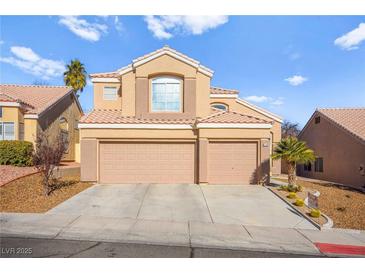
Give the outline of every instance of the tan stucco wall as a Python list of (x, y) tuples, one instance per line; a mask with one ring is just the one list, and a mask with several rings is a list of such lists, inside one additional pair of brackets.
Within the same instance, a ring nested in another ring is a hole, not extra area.
[(0, 117), (0, 121), (5, 122), (14, 122), (15, 140), (19, 140), (19, 124), (22, 123), (23, 123), (23, 116), (19, 108), (17, 107), (7, 107), (3, 106), (2, 109), (2, 117)]
[(124, 74), (121, 79), (122, 83), (121, 93), (122, 97), (122, 115), (125, 116), (135, 116), (136, 103), (136, 99), (135, 95), (136, 83), (135, 74), (132, 70), (131, 72)]
[(211, 111), (210, 108), (209, 100), (210, 94), (210, 81), (211, 79), (207, 76), (199, 72), (197, 73), (196, 84), (196, 116), (200, 118), (205, 117), (209, 115)]
[[(121, 87), (120, 83), (95, 83), (93, 84), (94, 96), (94, 108), (97, 109), (121, 109), (122, 105)], [(118, 95), (116, 100), (104, 100), (103, 97), (103, 88), (105, 87), (117, 87), (118, 91)]]
[(98, 148), (98, 141), (95, 139), (83, 139), (85, 140), (81, 140), (80, 144), (81, 148), (80, 154), (81, 166), (81, 180), (84, 181), (97, 181), (98, 175), (98, 166), (97, 162)]
[(34, 146), (35, 144), (36, 137), (37, 135), (38, 125), (38, 121), (35, 119), (24, 119), (24, 140), (27, 141), (32, 142)]
[(303, 170), (303, 166), (298, 167), (298, 174), (302, 176), (329, 181), (360, 188), (365, 185), (365, 177), (360, 174), (359, 168), (361, 164), (365, 166), (365, 144), (355, 138), (343, 130), (335, 126), (320, 114), (317, 115), (322, 117), (319, 124), (314, 124), (314, 120), (311, 120), (308, 125), (299, 137), (302, 140), (306, 141), (308, 146), (313, 149), (317, 157), (323, 157), (323, 173), (314, 171), (314, 164), (312, 164), (312, 171), (310, 172)]
[(60, 128), (60, 118), (64, 117), (68, 123), (69, 145), (69, 149), (65, 155), (64, 160), (75, 160), (75, 144), (79, 142), (79, 134), (77, 126), (78, 121), (81, 117), (81, 112), (78, 107), (74, 95), (69, 95), (62, 100), (53, 107), (49, 108), (38, 120), (38, 130), (45, 131), (50, 138), (55, 138), (59, 132)]
[(150, 77), (154, 75), (164, 74), (168, 74), (172, 73), (176, 75), (185, 77), (194, 78), (196, 77), (196, 68), (179, 60), (172, 57), (168, 55), (163, 55), (159, 57), (141, 65), (136, 68), (136, 77)]

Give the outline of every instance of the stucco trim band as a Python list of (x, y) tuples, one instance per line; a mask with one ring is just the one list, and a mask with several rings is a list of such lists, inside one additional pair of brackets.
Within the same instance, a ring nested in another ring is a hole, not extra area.
[(91, 81), (93, 83), (120, 83), (120, 80), (115, 78), (92, 78)]
[(120, 128), (129, 129), (193, 129), (193, 126), (189, 125), (166, 124), (90, 124), (80, 123), (78, 126), (79, 129), (116, 129)]
[(15, 107), (20, 107), (20, 103), (16, 102), (0, 102), (0, 106)]
[(210, 98), (238, 98), (238, 95), (236, 94), (212, 94), (211, 93)]
[(267, 124), (249, 123), (199, 123), (197, 126), (197, 128), (242, 128), (261, 129), (269, 129), (273, 126), (271, 124)]

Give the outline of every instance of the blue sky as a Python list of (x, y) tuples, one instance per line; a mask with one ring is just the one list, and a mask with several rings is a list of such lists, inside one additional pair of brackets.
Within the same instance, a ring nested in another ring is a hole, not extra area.
[[(75, 58), (79, 58), (85, 65), (88, 73), (112, 71), (130, 63), (133, 59), (157, 49), (166, 44), (197, 60), (215, 71), (211, 85), (241, 90), (239, 96), (303, 126), (314, 110), (318, 107), (365, 107), (365, 16), (230, 16), (192, 17), (176, 16), (168, 17), (116, 16), (95, 17), (91, 16), (69, 17), (47, 16), (1, 16), (0, 51), (0, 83), (32, 84), (36, 80), (42, 80), (55, 85), (63, 85), (62, 74), (64, 64)], [(89, 83), (80, 97), (83, 108), (87, 110), (92, 108), (92, 88)]]

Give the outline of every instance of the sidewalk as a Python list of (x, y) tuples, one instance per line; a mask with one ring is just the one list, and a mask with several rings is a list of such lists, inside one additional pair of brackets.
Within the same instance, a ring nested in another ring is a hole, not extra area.
[(217, 248), (269, 252), (276, 252), (292, 254), (337, 256), (346, 255), (365, 256), (365, 231), (322, 231), (302, 229), (264, 227), (195, 222), (173, 222), (129, 219), (125, 218), (109, 218), (47, 214), (31, 214), (1, 213), (0, 218), (0, 237), (16, 237), (95, 241), (126, 243), (155, 244), (160, 245)]

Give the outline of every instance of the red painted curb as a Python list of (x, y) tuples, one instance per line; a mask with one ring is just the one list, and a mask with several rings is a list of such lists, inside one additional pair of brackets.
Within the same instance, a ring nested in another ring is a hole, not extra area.
[(323, 243), (322, 243), (314, 243), (315, 245), (321, 252), (326, 253), (342, 254), (355, 255), (365, 255), (365, 246), (344, 245), (337, 244)]

